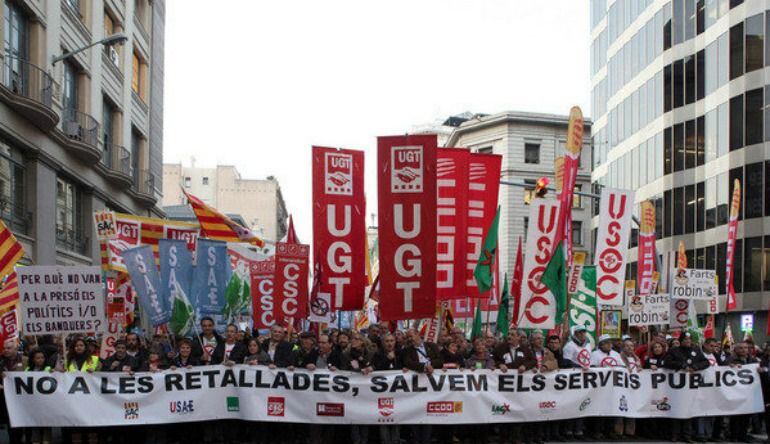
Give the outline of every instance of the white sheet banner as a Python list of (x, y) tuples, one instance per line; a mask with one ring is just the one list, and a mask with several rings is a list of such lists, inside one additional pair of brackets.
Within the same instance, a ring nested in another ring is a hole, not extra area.
[(257, 366), (209, 366), (171, 372), (125, 374), (121, 373), (71, 373), (7, 372), (4, 379), (5, 397), (13, 427), (95, 426), (172, 423), (219, 419), (313, 423), (400, 424), (444, 424), (545, 421), (590, 416), (687, 418), (692, 417), (746, 414), (764, 411), (757, 365), (739, 368), (717, 367), (694, 373), (645, 370), (635, 374), (624, 369), (565, 370), (543, 374), (491, 371), (437, 371), (430, 375), (392, 371), (363, 375), (346, 372), (273, 370)]
[(531, 328), (550, 329), (555, 326), (555, 299), (552, 293), (541, 281), (541, 277), (548, 264), (557, 230), (558, 220), (559, 204), (557, 200), (537, 198), (531, 202), (528, 223), (526, 247), (524, 266), (524, 280), (521, 291), (521, 299), (518, 319), (520, 328)]
[(630, 236), (634, 199), (634, 192), (629, 190), (602, 188), (600, 204), (600, 211), (595, 260), (597, 268), (597, 303), (601, 305), (623, 306), (623, 299), (624, 283), (626, 271), (626, 255)]

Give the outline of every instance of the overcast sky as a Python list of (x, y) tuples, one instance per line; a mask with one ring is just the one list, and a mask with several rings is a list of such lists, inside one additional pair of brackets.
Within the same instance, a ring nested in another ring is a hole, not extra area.
[(164, 161), (189, 163), (193, 155), (199, 167), (227, 164), (236, 165), (243, 178), (278, 177), (289, 212), (294, 214), (299, 237), (308, 244), (312, 235), (311, 192), (311, 144), (366, 150), (368, 213), (376, 212), (376, 179), (374, 174), (377, 135), (403, 134), (414, 126), (465, 111), (492, 113), (511, 110), (567, 114), (571, 105), (577, 104), (590, 116), (589, 46), (589, 6), (587, 0), (296, 0), (288, 1), (218, 0), (167, 0), (165, 63), (165, 122)]

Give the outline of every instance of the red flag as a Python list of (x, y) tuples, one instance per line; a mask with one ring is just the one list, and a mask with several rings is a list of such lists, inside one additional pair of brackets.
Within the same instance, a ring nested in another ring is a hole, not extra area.
[(252, 303), (254, 329), (264, 329), (272, 327), (275, 323), (275, 303), (274, 292), (275, 262), (274, 258), (269, 260), (250, 262)]
[[(726, 272), (727, 298), (727, 311), (737, 308), (737, 302), (733, 282), (733, 277), (734, 255), (738, 224), (738, 219), (741, 197), (741, 188), (740, 181), (735, 178), (730, 213), (728, 228), (727, 249)], [(770, 318), (768, 318), (768, 330), (770, 330)]]
[(442, 300), (465, 298), (466, 290), (465, 270), (466, 264), (466, 244), (465, 240), (467, 211), (468, 171), (470, 154), (468, 150), (455, 148), (438, 148), (437, 153), (437, 269), (437, 299)]
[(287, 232), (286, 239), (286, 243), (292, 244), (296, 244), (300, 243), (300, 242), (296, 234), (293, 222), (293, 219), (292, 215), (289, 215), (289, 219)]
[(378, 196), (380, 267), (380, 313), (383, 320), (415, 319), (432, 317), (435, 312), (436, 288), (436, 152), (437, 135), (415, 135), (378, 137)]
[(640, 296), (650, 295), (653, 282), (653, 274), (656, 270), (655, 251), (655, 246), (656, 236), (655, 229), (656, 223), (655, 206), (648, 200), (640, 203), (641, 223), (638, 234), (638, 265), (637, 280)]
[(703, 330), (704, 338), (708, 339), (709, 338), (713, 338), (714, 336), (714, 318), (715, 318), (714, 314), (710, 314), (707, 318), (707, 322), (706, 325)]
[(521, 292), (523, 276), (523, 263), (522, 240), (520, 236), (518, 245), (511, 285), (511, 294), (513, 301), (512, 320), (511, 324), (513, 328), (516, 328), (518, 324), (518, 317), (520, 309)]
[(501, 164), (501, 155), (475, 153), (470, 155), (468, 186), (468, 192), (467, 196), (468, 202), (466, 224), (466, 240), (467, 238), (464, 277), (467, 290), (463, 297), (477, 298), (482, 297), (478, 290), (477, 284), (473, 272), (479, 260), (484, 240), (495, 216), (497, 207)]
[(307, 313), (307, 307), (309, 264), (309, 246), (301, 244), (291, 244), (276, 242), (274, 290), (275, 309), (274, 316), (279, 324), (289, 323), (304, 318)]
[(365, 287), (367, 283), (362, 277), (366, 276), (366, 257), (361, 254), (368, 251), (366, 241), (364, 186), (364, 151), (317, 147), (312, 148), (313, 176), (313, 213), (314, 217), (313, 242), (314, 269), (317, 273), (318, 284), (314, 289), (314, 293), (321, 292), (331, 294), (332, 309), (349, 311), (360, 310), (364, 304)]

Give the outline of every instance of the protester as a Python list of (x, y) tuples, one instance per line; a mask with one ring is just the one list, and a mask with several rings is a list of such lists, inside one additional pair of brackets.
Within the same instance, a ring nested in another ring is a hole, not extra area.
[(103, 361), (102, 366), (102, 371), (111, 372), (122, 372), (131, 373), (137, 371), (139, 368), (137, 361), (133, 356), (128, 355), (127, 350), (127, 342), (122, 340), (117, 340), (114, 345), (115, 351), (112, 355)]
[(558, 362), (552, 351), (545, 347), (544, 346), (544, 338), (542, 332), (536, 331), (531, 334), (530, 339), (531, 350), (535, 358), (536, 364), (534, 370), (545, 372), (556, 370), (559, 368)]
[(270, 330), (270, 337), (262, 342), (262, 348), (268, 355), (270, 359), (270, 366), (281, 368), (286, 368), (293, 365), (293, 356), (291, 344), (285, 340), (285, 332), (283, 328), (275, 324)]
[(208, 316), (203, 316), (200, 321), (201, 333), (196, 336), (193, 346), (193, 356), (202, 363), (207, 364), (211, 363), (213, 354), (218, 345), (225, 340), (215, 331), (215, 324), (214, 319)]
[(487, 350), (487, 345), (488, 341), (479, 338), (474, 341), (474, 351), (471, 357), (467, 358), (465, 362), (464, 368), (473, 370), (484, 369), (491, 370), (495, 368), (495, 361)]
[[(405, 348), (403, 357), (404, 365), (407, 369), (420, 373), (432, 374), (435, 369), (443, 367), (443, 362), (441, 358), (440, 351), (436, 344), (424, 342), (422, 337), (416, 329), (412, 328), (407, 331), (407, 336), (409, 340), (409, 345)], [(418, 444), (431, 444), (432, 427), (429, 423), (424, 425), (416, 425), (412, 427), (412, 441)]]
[(193, 367), (201, 365), (201, 363), (198, 357), (193, 356), (192, 352), (193, 350), (193, 344), (190, 340), (185, 338), (178, 341), (178, 348), (176, 357), (172, 360), (171, 367), (172, 371), (178, 368), (185, 368), (189, 369)]
[[(751, 415), (736, 415), (730, 417), (730, 440), (740, 442), (751, 442), (752, 438), (748, 434), (750, 423), (750, 419)], [(756, 358), (752, 357), (750, 353), (750, 349), (753, 345), (744, 341), (736, 344), (734, 348), (734, 353), (728, 361), (729, 366), (740, 367), (744, 365), (753, 364), (759, 362)]]
[(238, 327), (234, 324), (229, 324), (226, 328), (226, 337), (224, 341), (218, 343), (212, 354), (211, 359), (212, 364), (223, 364), (231, 366), (237, 363), (242, 362), (247, 353), (246, 347), (243, 343), (238, 341)]
[(270, 364), (271, 361), (269, 355), (261, 347), (258, 338), (249, 338), (247, 344), (247, 355), (243, 358), (243, 363), (249, 365), (262, 365), (266, 366)]

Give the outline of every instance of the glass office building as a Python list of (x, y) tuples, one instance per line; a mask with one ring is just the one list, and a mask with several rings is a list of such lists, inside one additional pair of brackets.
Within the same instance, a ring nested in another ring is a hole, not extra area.
[[(591, 0), (591, 71), (593, 134), (593, 164), (592, 183), (596, 192), (603, 186), (636, 190), (636, 201), (651, 200), (656, 205), (658, 254), (675, 251), (681, 239), (685, 241), (690, 267), (717, 269), (721, 296), (725, 294), (727, 222), (734, 178), (740, 179), (743, 189), (735, 264), (734, 286), (738, 295), (738, 309), (717, 319), (717, 331), (721, 331), (729, 318), (735, 335), (740, 337), (741, 315), (754, 314), (754, 340), (764, 340), (770, 297), (770, 159), (770, 95), (770, 44), (766, 44), (766, 35), (770, 37), (770, 2), (757, 0)], [(636, 230), (629, 255), (628, 277), (636, 276)], [(719, 307), (724, 313), (724, 296)]]

